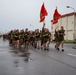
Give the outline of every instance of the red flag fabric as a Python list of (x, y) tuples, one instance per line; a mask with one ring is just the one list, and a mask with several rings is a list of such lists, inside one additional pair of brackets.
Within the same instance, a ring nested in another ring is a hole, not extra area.
[(52, 25), (53, 24), (55, 24), (59, 21), (57, 20), (61, 17), (61, 13), (60, 15), (57, 9), (57, 6), (54, 12), (53, 19)]
[(58, 23), (58, 20), (52, 20), (52, 24), (54, 25), (54, 24)]
[(43, 22), (45, 20), (45, 16), (44, 15), (41, 19), (40, 17), (40, 22)]
[(45, 16), (49, 15), (48, 14), (45, 8), (44, 3), (43, 4), (40, 11), (40, 22), (43, 22), (45, 20)]

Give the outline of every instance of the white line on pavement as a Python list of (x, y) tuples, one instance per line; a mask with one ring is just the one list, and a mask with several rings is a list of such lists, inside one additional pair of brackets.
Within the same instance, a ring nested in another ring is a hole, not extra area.
[(74, 54), (68, 53), (68, 55), (75, 57), (76, 57), (76, 55)]

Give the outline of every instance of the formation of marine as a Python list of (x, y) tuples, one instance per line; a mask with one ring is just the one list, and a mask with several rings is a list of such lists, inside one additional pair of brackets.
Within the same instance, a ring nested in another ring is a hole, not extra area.
[[(51, 37), (52, 39), (51, 32), (48, 30), (50, 29), (44, 28), (44, 25), (42, 29), (43, 30), (36, 29), (35, 31), (31, 31), (26, 28), (24, 31), (24, 29), (20, 30), (16, 29), (12, 30), (8, 33), (7, 38), (9, 41), (9, 45), (14, 47), (15, 48), (19, 48), (19, 50), (22, 46), (25, 50), (25, 48), (28, 49), (31, 44), (34, 48), (41, 49), (42, 49), (46, 51), (49, 51), (49, 46), (51, 42)], [(58, 26), (55, 30), (55, 36), (54, 34), (56, 43), (55, 47), (58, 51), (59, 49), (60, 44), (62, 48), (62, 51), (64, 51), (63, 46), (64, 48), (64, 41), (65, 31), (63, 26), (61, 26), (61, 30), (57, 30)], [(4, 40), (6, 36), (4, 34), (3, 36)]]
[[(37, 29), (34, 31), (29, 31), (27, 28), (24, 30), (25, 29), (19, 30), (18, 29), (12, 30), (8, 33), (7, 38), (9, 41), (9, 45), (14, 47), (15, 48), (21, 48), (22, 45), (23, 47), (28, 49), (29, 45), (31, 45), (35, 48), (40, 49), (44, 49), (46, 52), (46, 50), (49, 51), (49, 46), (51, 39), (51, 35), (50, 31), (46, 28), (43, 28), (43, 31), (42, 31), (38, 29)], [(4, 38), (6, 37), (4, 36), (3, 36)]]

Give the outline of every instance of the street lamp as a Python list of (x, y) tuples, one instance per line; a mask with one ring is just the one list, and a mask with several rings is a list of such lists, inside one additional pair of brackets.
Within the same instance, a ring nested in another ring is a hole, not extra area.
[(70, 8), (74, 10), (74, 14), (75, 13), (75, 9), (74, 8), (70, 6), (65, 6), (68, 8)]
[(33, 31), (34, 30), (34, 26), (32, 25), (31, 24), (29, 25), (33, 27)]

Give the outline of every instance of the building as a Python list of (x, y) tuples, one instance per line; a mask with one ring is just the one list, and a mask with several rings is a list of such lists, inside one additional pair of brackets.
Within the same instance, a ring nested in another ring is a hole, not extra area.
[(53, 39), (54, 39), (55, 29), (58, 25), (59, 28), (59, 30), (61, 26), (64, 26), (65, 32), (65, 40), (76, 40), (76, 12), (72, 12), (72, 13), (65, 14), (61, 16), (61, 18), (57, 21), (59, 22), (53, 25), (52, 23), (52, 19), (51, 22), (52, 26), (51, 24), (51, 30)]

